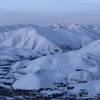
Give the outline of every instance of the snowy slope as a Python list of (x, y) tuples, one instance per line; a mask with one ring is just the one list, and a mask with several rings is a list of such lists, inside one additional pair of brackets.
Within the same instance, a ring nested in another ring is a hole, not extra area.
[[(17, 69), (16, 73), (13, 74), (19, 79), (12, 85), (16, 88), (21, 88), (20, 83), (23, 83), (23, 79), (26, 83), (30, 81), (28, 81), (27, 76), (30, 75), (31, 80), (37, 79), (39, 83), (39, 86), (37, 87), (45, 87), (52, 86), (52, 85), (56, 80), (56, 82), (62, 80), (64, 78), (68, 78), (69, 81), (72, 80), (77, 83), (77, 82), (81, 82), (85, 81), (90, 82), (99, 78), (100, 74), (100, 58), (99, 51), (100, 53), (100, 48), (99, 43), (100, 45), (100, 40), (99, 40), (94, 43), (91, 44), (86, 47), (82, 48), (81, 50), (68, 52), (69, 53), (61, 53), (53, 55), (51, 55), (39, 58), (35, 60), (24, 62), (26, 61), (23, 61), (19, 63), (14, 64), (12, 67), (15, 71)], [(26, 74), (22, 76), (18, 75), (17, 71), (21, 71), (25, 73), (27, 73)], [(25, 68), (21, 69), (19, 69), (21, 65), (26, 66)], [(27, 85), (27, 87), (23, 85), (22, 89), (23, 88), (27, 89), (28, 87)], [(36, 88), (35, 84), (34, 87), (35, 88)], [(90, 48), (91, 50), (87, 49)], [(96, 44), (96, 49), (95, 47)], [(33, 74), (33, 78), (32, 76)]]
[(0, 47), (6, 47), (23, 48), (32, 49), (36, 50), (41, 53), (52, 53), (66, 51), (72, 50), (79, 49), (84, 46), (94, 41), (99, 39), (100, 38), (100, 34), (99, 29), (94, 29), (97, 27), (93, 27), (91, 30), (90, 28), (78, 25), (72, 25), (68, 27), (55, 26), (51, 27), (52, 26), (46, 27), (37, 26), (31, 25), (18, 25), (14, 26), (7, 26), (5, 27), (3, 33), (1, 29), (0, 33)]
[(60, 53), (61, 50), (57, 45), (49, 41), (45, 38), (42, 36), (38, 35), (36, 31), (34, 29), (30, 28), (24, 28), (13, 32), (12, 36), (10, 37), (5, 41), (1, 43), (1, 47), (8, 47), (12, 48), (10, 47), (18, 48), (33, 49), (39, 52), (50, 53), (51, 51), (51, 53), (55, 52), (55, 50), (59, 51)]
[[(54, 87), (53, 82), (58, 82), (64, 79), (65, 78), (67, 78), (69, 82), (75, 86), (75, 89), (71, 92), (76, 92), (83, 87), (87, 89), (93, 93), (93, 91), (98, 92), (99, 92), (100, 88), (99, 81), (100, 83), (100, 30), (99, 26), (83, 26), (76, 24), (74, 24), (68, 27), (64, 26), (56, 25), (45, 27), (30, 25), (26, 25), (8, 26), (1, 28), (0, 35), (0, 86), (6, 87), (7, 88), (28, 89), (37, 89), (43, 87)], [(88, 86), (91, 85), (91, 88)]]

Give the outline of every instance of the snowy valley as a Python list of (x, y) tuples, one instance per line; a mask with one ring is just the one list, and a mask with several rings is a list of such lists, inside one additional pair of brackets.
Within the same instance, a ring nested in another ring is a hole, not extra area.
[[(21, 24), (17, 25), (0, 26), (0, 87), (8, 89), (15, 89), (30, 90), (30, 91), (35, 89), (37, 90), (41, 88), (55, 88), (55, 84), (53, 83), (61, 83), (59, 82), (68, 83), (74, 88), (70, 89), (68, 93), (77, 94), (78, 94), (80, 90), (84, 89), (84, 90), (88, 91), (88, 96), (94, 96), (94, 97), (98, 94), (100, 94), (100, 26), (90, 25), (81, 25), (75, 24), (68, 26), (54, 25), (46, 26), (28, 25)], [(64, 91), (68, 91), (64, 89), (66, 88), (60, 88)], [(46, 92), (49, 93), (51, 92)]]

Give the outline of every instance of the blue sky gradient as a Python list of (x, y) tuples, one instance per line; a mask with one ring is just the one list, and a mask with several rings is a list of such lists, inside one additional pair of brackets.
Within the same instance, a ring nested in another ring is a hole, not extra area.
[[(16, 23), (15, 19), (16, 20), (19, 21), (23, 23), (24, 21), (28, 23), (28, 19), (30, 24), (30, 22), (37, 24), (49, 24), (57, 22), (64, 24), (73, 22), (74, 21), (81, 23), (94, 24), (99, 24), (100, 22), (99, 18), (100, 16), (100, 0), (0, 0), (0, 10), (1, 8), (0, 16), (2, 20), (6, 20), (5, 22), (5, 24), (9, 18), (12, 17), (11, 19), (15, 21), (12, 22)], [(8, 19), (5, 17), (5, 14), (7, 17), (7, 13), (8, 15)], [(4, 13), (2, 15), (2, 12), (6, 12)], [(24, 17), (24, 19), (22, 18)], [(23, 19), (23, 22), (22, 20)], [(2, 22), (3, 24), (3, 21)]]

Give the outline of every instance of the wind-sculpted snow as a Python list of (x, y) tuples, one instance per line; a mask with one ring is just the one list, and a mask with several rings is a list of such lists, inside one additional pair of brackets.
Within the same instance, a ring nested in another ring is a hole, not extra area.
[(31, 25), (22, 25), (18, 26), (10, 26), (6, 26), (7, 31), (0, 31), (0, 82), (0, 86), (7, 88), (22, 89), (30, 89), (28, 90), (35, 89), (53, 87), (55, 82), (59, 82), (65, 79), (66, 77), (66, 81), (70, 83), (70, 84), (75, 88), (70, 91), (76, 93), (81, 89), (86, 89), (91, 92), (89, 93), (91, 94), (96, 93), (100, 93), (100, 84), (99, 86), (100, 80), (100, 28), (96, 26), (90, 26), (72, 25), (68, 27), (55, 25), (53, 26), (44, 27)]

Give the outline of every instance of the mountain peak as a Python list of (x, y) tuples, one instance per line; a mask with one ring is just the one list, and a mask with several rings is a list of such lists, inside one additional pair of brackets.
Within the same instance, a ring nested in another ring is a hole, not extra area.
[(62, 27), (59, 23), (56, 23), (51, 25), (49, 26), (55, 29), (58, 29)]
[(80, 28), (80, 25), (77, 23), (73, 23), (67, 27), (69, 28), (67, 29), (76, 29)]

